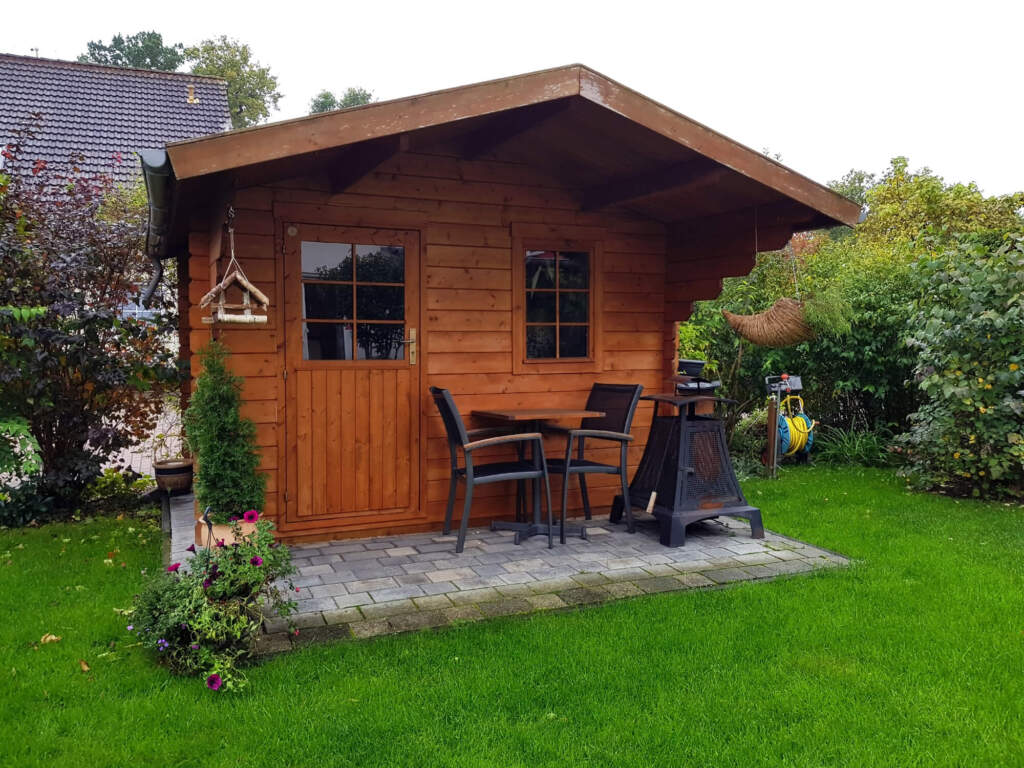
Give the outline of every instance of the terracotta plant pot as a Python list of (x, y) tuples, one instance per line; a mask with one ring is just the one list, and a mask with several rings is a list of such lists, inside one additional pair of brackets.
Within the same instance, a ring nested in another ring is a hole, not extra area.
[[(213, 546), (218, 540), (223, 540), (226, 546), (230, 546), (237, 541), (229, 524), (214, 524), (212, 528), (212, 541), (209, 541), (210, 534), (206, 525), (201, 521), (197, 521), (195, 525), (195, 545), (206, 547), (208, 542)], [(244, 536), (250, 534), (256, 530), (256, 523), (239, 522), (240, 534)]]
[(159, 489), (168, 492), (184, 492), (189, 490), (192, 485), (194, 470), (192, 459), (177, 458), (154, 461), (153, 464), (155, 480)]

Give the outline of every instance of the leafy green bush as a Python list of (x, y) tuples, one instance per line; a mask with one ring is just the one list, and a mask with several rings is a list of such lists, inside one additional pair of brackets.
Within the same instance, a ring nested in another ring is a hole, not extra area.
[(19, 483), (0, 490), (0, 526), (12, 528), (24, 526), (34, 522), (41, 523), (50, 521), (58, 516), (57, 501), (52, 495), (48, 495), (46, 488), (41, 485), (36, 477), (31, 477)]
[(911, 429), (904, 437), (909, 463), (907, 474), (917, 485), (959, 495), (1024, 497), (1024, 397), (1020, 394), (1024, 381), (1024, 233), (1008, 234), (997, 248), (990, 245), (991, 238), (962, 236), (948, 243), (932, 240), (935, 250), (921, 263), (918, 276), (923, 298), (917, 304), (909, 342), (918, 355), (914, 372), (925, 401), (911, 417)]
[[(245, 685), (243, 666), (252, 659), (263, 621), (271, 612), (286, 618), (294, 609), (294, 603), (286, 599), (279, 584), (294, 573), (289, 550), (275, 541), (272, 522), (259, 520), (256, 511), (249, 511), (245, 519), (256, 522), (256, 530), (243, 536), (237, 521), (231, 527), (238, 544), (199, 550), (185, 571), (180, 563), (173, 563), (137, 596), (128, 630), (136, 634), (143, 646), (155, 653), (159, 661), (177, 674), (204, 676), (210, 690), (237, 689)], [(296, 589), (287, 581), (288, 589)]]
[(198, 471), (194, 480), (194, 490), (200, 508), (210, 508), (211, 519), (218, 523), (226, 523), (252, 509), (263, 510), (267, 476), (258, 471), (260, 456), (255, 440), (256, 428), (252, 421), (240, 415), (242, 380), (227, 369), (228, 349), (213, 340), (199, 354), (203, 368), (187, 410), (183, 417), (189, 445), (198, 457)]
[(815, 438), (812, 451), (816, 461), (834, 464), (854, 464), (873, 467), (889, 466), (894, 463), (895, 455), (891, 449), (893, 438), (891, 434), (883, 430), (872, 431), (855, 429), (847, 429), (821, 424), (815, 431)]
[(151, 476), (119, 471), (114, 468), (106, 468), (100, 477), (95, 479), (83, 492), (82, 497), (86, 509), (90, 512), (112, 515), (135, 512), (143, 504), (143, 496), (156, 488), (155, 480)]
[(109, 175), (85, 174), (72, 163), (47, 165), (21, 156), (17, 145), (0, 145), (5, 165), (0, 175), (0, 401), (5, 417), (13, 414), (24, 421), (36, 442), (43, 465), (37, 482), (43, 496), (56, 499), (57, 512), (68, 516), (81, 506), (80, 494), (113, 455), (145, 438), (154, 426), (164, 393), (175, 390), (180, 380), (168, 334), (176, 331), (174, 291), (164, 291), (154, 300), (154, 318), (127, 317), (122, 308), (138, 299), (138, 280), (151, 269), (144, 252), (145, 208), (137, 196), (119, 193)]
[(762, 454), (767, 444), (767, 408), (762, 406), (740, 415), (732, 431), (730, 438), (730, 453), (734, 459), (739, 458), (760, 462)]
[(12, 416), (0, 419), (0, 479), (4, 479), (6, 484), (11, 481), (16, 481), (37, 473), (43, 468), (39, 452), (39, 444), (31, 432), (28, 422), (23, 418)]

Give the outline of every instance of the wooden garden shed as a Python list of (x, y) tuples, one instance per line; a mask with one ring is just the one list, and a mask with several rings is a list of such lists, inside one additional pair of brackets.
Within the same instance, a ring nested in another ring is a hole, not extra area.
[[(447, 387), (465, 414), (474, 409), (583, 405), (593, 382), (639, 382), (650, 392), (664, 390), (675, 359), (675, 323), (687, 319), (694, 301), (716, 297), (723, 277), (743, 275), (753, 267), (755, 252), (781, 248), (796, 231), (857, 222), (860, 207), (816, 182), (579, 64), (175, 143), (143, 157), (151, 205), (150, 252), (154, 259), (176, 258), (180, 283), (182, 356), (190, 357), (214, 335), (233, 351), (231, 366), (244, 380), (244, 413), (256, 423), (268, 485), (266, 509), (287, 539), (328, 539), (440, 528), (448, 486), (447, 443), (427, 386)], [(233, 207), (236, 256), (249, 279), (271, 302), (263, 325), (206, 324), (199, 301), (223, 275), (228, 261), (225, 219)], [(474, 505), (474, 523), (513, 515), (515, 484), (482, 487)], [(635, 419), (631, 462), (639, 461), (651, 415), (643, 406)], [(617, 478), (591, 483), (592, 505), (609, 505)]]

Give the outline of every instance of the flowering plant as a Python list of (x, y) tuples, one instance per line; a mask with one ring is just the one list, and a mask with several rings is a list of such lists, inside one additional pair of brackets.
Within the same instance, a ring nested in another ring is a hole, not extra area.
[(172, 563), (137, 596), (129, 630), (137, 635), (143, 645), (155, 653), (159, 661), (177, 673), (202, 676), (211, 691), (238, 689), (246, 683), (241, 666), (251, 660), (264, 618), (271, 612), (287, 618), (296, 605), (286, 598), (283, 588), (294, 589), (289, 579), (294, 572), (288, 548), (273, 540), (273, 524), (253, 512), (245, 517), (255, 523), (255, 530), (243, 534), (237, 521), (232, 523), (236, 544), (202, 549), (188, 548), (196, 554), (188, 564)]

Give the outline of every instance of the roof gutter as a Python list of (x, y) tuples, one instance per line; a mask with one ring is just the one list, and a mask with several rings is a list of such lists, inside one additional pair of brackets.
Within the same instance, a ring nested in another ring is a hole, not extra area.
[(146, 254), (153, 263), (154, 269), (151, 279), (142, 293), (141, 304), (147, 308), (163, 276), (163, 260), (169, 257), (169, 233), (172, 216), (173, 189), (175, 180), (168, 153), (164, 149), (142, 150), (140, 156), (148, 202), (148, 221), (146, 237)]

